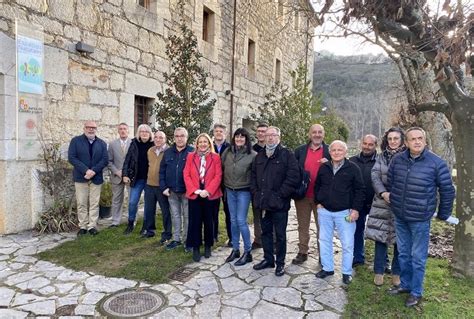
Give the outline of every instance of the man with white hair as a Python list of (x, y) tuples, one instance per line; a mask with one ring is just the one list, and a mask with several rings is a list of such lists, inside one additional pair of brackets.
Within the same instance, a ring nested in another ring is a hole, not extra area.
[(330, 144), (329, 149), (331, 160), (321, 165), (317, 177), (314, 191), (318, 214), (320, 253), (322, 268), (315, 276), (319, 278), (324, 278), (334, 274), (334, 264), (333, 241), (334, 230), (336, 227), (342, 246), (342, 266), (343, 284), (349, 284), (352, 280), (352, 263), (353, 257), (354, 235), (356, 227), (356, 221), (359, 216), (359, 211), (363, 208), (364, 200), (364, 185), (361, 172), (358, 166), (352, 162), (346, 159), (347, 151), (347, 144), (339, 140), (335, 140)]
[[(265, 133), (265, 149), (258, 154), (253, 161), (251, 175), (251, 190), (253, 197), (253, 202), (257, 209), (262, 210), (262, 241), (264, 253), (264, 259), (252, 268), (256, 270), (261, 270), (265, 268), (274, 268), (276, 263), (275, 276), (283, 276), (285, 272), (284, 268), (286, 253), (286, 231), (288, 220), (288, 213), (290, 206), (291, 196), (295, 191), (300, 182), (300, 174), (297, 160), (292, 152), (280, 144), (280, 130), (278, 127), (270, 126)], [(273, 234), (276, 233), (276, 254), (274, 253)]]
[[(159, 183), (162, 193), (167, 196), (170, 207), (172, 227), (172, 240), (166, 246), (166, 250), (172, 250), (178, 248), (186, 241), (187, 235), (189, 218), (188, 211), (188, 200), (185, 195), (186, 190), (183, 176), (183, 172), (188, 153), (192, 152), (193, 148), (187, 144), (188, 136), (188, 131), (183, 127), (177, 127), (174, 132), (174, 144), (163, 153), (163, 157), (161, 161), (159, 176), (160, 178)], [(160, 244), (165, 244), (166, 240), (161, 239)], [(188, 251), (191, 249), (184, 248)]]
[(145, 232), (141, 235), (144, 238), (154, 237), (156, 228), (155, 220), (156, 210), (156, 203), (158, 202), (162, 214), (163, 230), (161, 234), (161, 242), (168, 241), (171, 237), (172, 226), (169, 202), (167, 197), (162, 193), (159, 184), (159, 171), (164, 152), (169, 148), (166, 142), (167, 141), (165, 133), (161, 131), (156, 131), (154, 134), (154, 146), (149, 149), (147, 153), (148, 161), (149, 164), (144, 199), (144, 227)]

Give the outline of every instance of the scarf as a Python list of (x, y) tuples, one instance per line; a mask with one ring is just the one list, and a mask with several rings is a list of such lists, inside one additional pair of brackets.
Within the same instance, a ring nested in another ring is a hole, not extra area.
[(204, 179), (206, 171), (206, 155), (210, 153), (210, 150), (205, 151), (207, 152), (200, 152), (198, 151), (197, 153), (200, 157), (200, 162), (199, 173), (200, 183), (204, 185)]
[(278, 145), (279, 144), (272, 144), (274, 145), (266, 144), (265, 147), (266, 155), (267, 157), (271, 157), (273, 154), (275, 150)]
[(405, 145), (401, 145), (401, 146), (395, 149), (391, 149), (388, 145), (386, 148), (383, 152), (383, 155), (388, 165), (393, 157), (395, 155), (406, 150), (406, 146)]

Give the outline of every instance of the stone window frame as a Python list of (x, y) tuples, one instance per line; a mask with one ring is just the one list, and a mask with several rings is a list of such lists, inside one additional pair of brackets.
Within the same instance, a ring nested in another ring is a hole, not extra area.
[(294, 13), (294, 29), (297, 33), (299, 31), (300, 27), (300, 14), (298, 10), (295, 10)]
[(137, 0), (137, 4), (142, 7), (148, 10), (152, 9), (151, 8), (151, 1), (153, 0)]
[(276, 47), (273, 62), (273, 76), (274, 82), (275, 84), (282, 83), (283, 81), (284, 76), (283, 63), (283, 54), (280, 48)]
[[(219, 50), (222, 46), (222, 39), (217, 35), (221, 35), (221, 9), (219, 5), (216, 1), (210, 0), (205, 0), (203, 1), (195, 2), (194, 9), (194, 17), (193, 21), (192, 28), (195, 34), (198, 39), (198, 50), (202, 53), (203, 57), (213, 63), (217, 63), (218, 59), (218, 54)], [(213, 42), (208, 42), (203, 40), (203, 29), (204, 31), (203, 23), (204, 13), (205, 7), (213, 13)]]
[(215, 36), (215, 12), (209, 8), (205, 5), (203, 5), (203, 9), (202, 11), (203, 15), (202, 32), (202, 40), (207, 42), (211, 44), (214, 44)]
[[(150, 115), (150, 111), (153, 105), (155, 100), (152, 98), (146, 96), (138, 95), (135, 94), (134, 97), (134, 129), (136, 130), (140, 124), (148, 124), (150, 123), (152, 119)], [(139, 122), (139, 115), (143, 116), (143, 120)]]
[(255, 79), (256, 77), (257, 65), (257, 43), (252, 38), (248, 37), (247, 38), (247, 42), (246, 55), (247, 59), (246, 63), (247, 67), (247, 75), (249, 79)]

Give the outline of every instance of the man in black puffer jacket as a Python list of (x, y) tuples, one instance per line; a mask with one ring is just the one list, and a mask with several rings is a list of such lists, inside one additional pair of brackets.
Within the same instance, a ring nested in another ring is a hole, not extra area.
[(264, 253), (264, 260), (254, 266), (255, 271), (266, 268), (273, 268), (275, 265), (275, 257), (273, 253), (273, 229), (275, 229), (276, 237), (276, 267), (275, 274), (281, 277), (284, 273), (284, 268), (286, 252), (286, 230), (291, 198), (300, 182), (300, 176), (298, 164), (294, 155), (291, 151), (280, 145), (280, 130), (276, 127), (270, 126), (267, 130), (265, 134), (266, 145), (264, 150), (257, 155), (252, 165), (251, 186), (251, 192), (253, 196), (253, 203), (257, 209), (262, 210), (262, 241)]
[(400, 286), (389, 290), (389, 294), (411, 293), (405, 303), (407, 307), (415, 306), (420, 302), (423, 291), (423, 282), (428, 252), (431, 218), (438, 209), (437, 217), (442, 220), (446, 220), (451, 214), (455, 193), (449, 170), (445, 162), (426, 148), (426, 135), (423, 129), (416, 127), (406, 130), (406, 144), (408, 149), (393, 158), (389, 168), (388, 175), (389, 197), (392, 210), (395, 216), (395, 224), (399, 254), (398, 258), (401, 270), (400, 278), (401, 282)]

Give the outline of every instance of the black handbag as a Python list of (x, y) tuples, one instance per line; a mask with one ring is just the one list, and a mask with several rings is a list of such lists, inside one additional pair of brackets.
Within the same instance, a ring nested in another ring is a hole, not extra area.
[(300, 200), (304, 198), (305, 198), (306, 192), (307, 192), (310, 181), (310, 173), (300, 168), (300, 171), (301, 181), (295, 192), (292, 197), (295, 200)]

